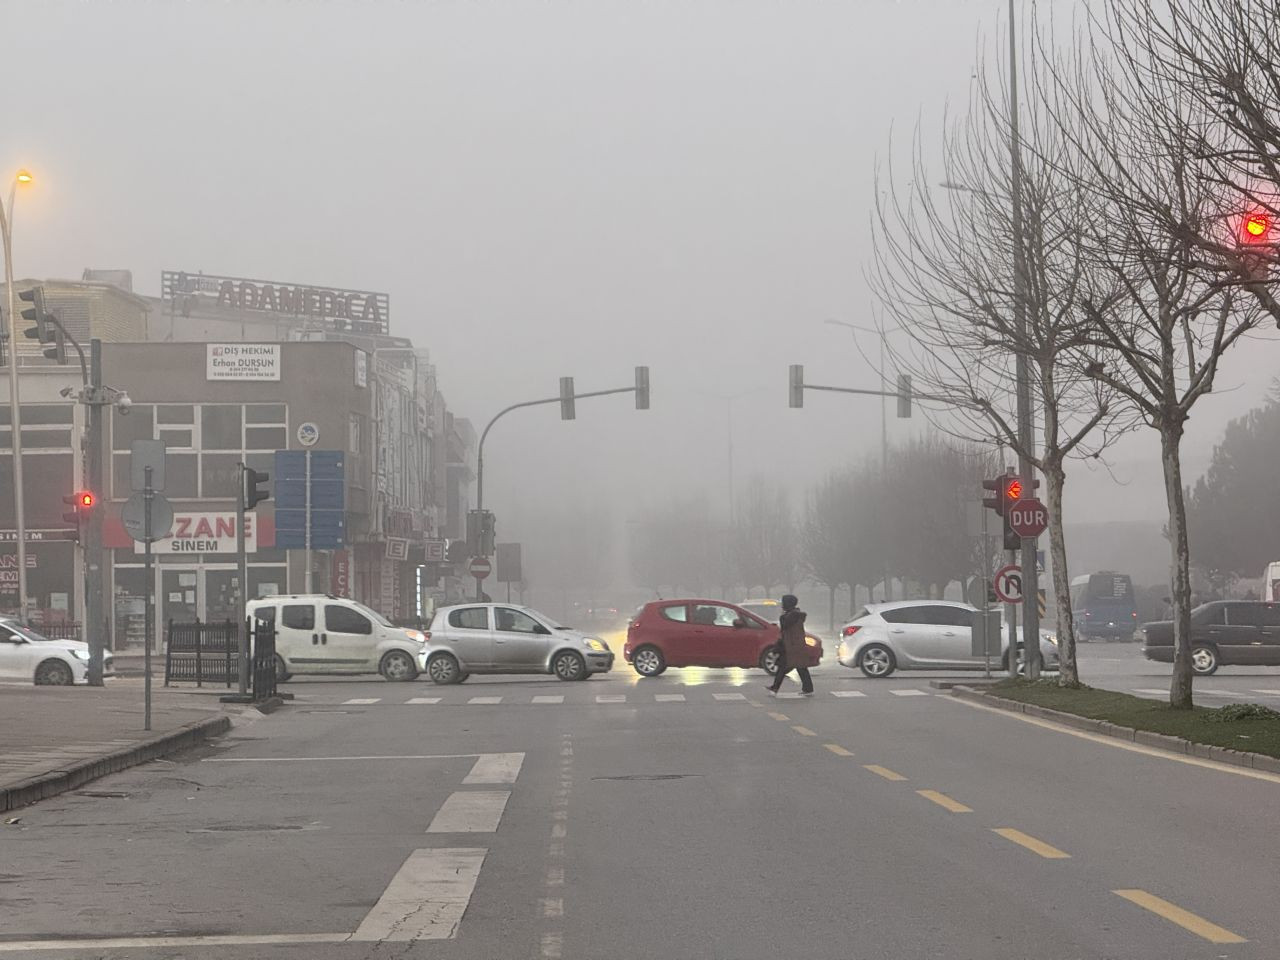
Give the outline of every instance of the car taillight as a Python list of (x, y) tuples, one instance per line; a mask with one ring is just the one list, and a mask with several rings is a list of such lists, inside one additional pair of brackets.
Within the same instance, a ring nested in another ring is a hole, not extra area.
[(842, 635), (846, 637), (853, 636), (861, 627), (857, 625), (849, 625), (843, 628)]

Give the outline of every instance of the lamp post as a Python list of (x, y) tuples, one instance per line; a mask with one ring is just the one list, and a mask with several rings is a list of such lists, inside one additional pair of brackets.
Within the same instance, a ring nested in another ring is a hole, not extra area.
[(0, 235), (2, 235), (7, 296), (9, 343), (8, 355), (10, 407), (10, 425), (14, 495), (18, 604), (19, 621), (26, 622), (28, 614), (23, 475), (22, 468), (20, 395), (18, 380), (16, 304), (12, 258), (12, 227), (17, 185), (30, 183), (33, 178), (27, 170), (18, 170), (12, 182), (6, 209), (0, 204)]
[[(827, 318), (825, 324), (848, 328), (856, 344), (858, 332), (879, 336), (879, 360), (877, 372), (881, 390), (887, 390), (885, 375), (885, 338), (883, 332), (851, 323)], [(882, 393), (880, 398), (881, 402), (881, 478), (887, 489), (887, 397)], [(890, 599), (890, 578), (887, 568), (884, 573), (883, 589), (884, 599)]]

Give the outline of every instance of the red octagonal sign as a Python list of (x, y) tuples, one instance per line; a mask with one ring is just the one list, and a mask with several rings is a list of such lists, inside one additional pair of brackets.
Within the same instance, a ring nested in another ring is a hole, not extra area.
[(1047, 509), (1037, 498), (1027, 498), (1007, 506), (1007, 514), (1010, 527), (1020, 538), (1037, 538), (1048, 526), (1048, 516)]
[(478, 580), (482, 580), (488, 577), (492, 571), (491, 561), (485, 557), (472, 557), (469, 562), (468, 569), (471, 576)]

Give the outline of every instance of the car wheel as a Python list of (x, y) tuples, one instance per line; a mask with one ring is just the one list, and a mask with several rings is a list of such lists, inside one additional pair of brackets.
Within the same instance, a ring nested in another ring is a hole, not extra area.
[(455, 682), (458, 683), (462, 683), (466, 681), (469, 677), (471, 673), (464, 672), (459, 673)]
[(886, 646), (877, 643), (868, 645), (862, 652), (859, 658), (858, 665), (865, 676), (874, 679), (885, 678), (892, 674), (896, 668), (896, 660), (891, 650)]
[(69, 666), (60, 660), (46, 660), (37, 667), (34, 678), (37, 685), (72, 685), (74, 681), (73, 671)]
[(552, 660), (552, 670), (559, 680), (574, 681), (583, 679), (586, 675), (586, 664), (582, 657), (574, 651), (562, 651)]
[(380, 663), (379, 672), (386, 680), (394, 682), (410, 681), (416, 678), (417, 670), (411, 656), (403, 651), (393, 650), (384, 655)]
[(779, 648), (775, 645), (769, 645), (761, 654), (759, 660), (759, 665), (761, 669), (771, 676), (776, 676), (778, 668), (780, 655)]
[(650, 645), (642, 647), (635, 651), (632, 657), (632, 666), (641, 677), (657, 677), (665, 671), (666, 667), (665, 658), (659, 649)]
[(1197, 675), (1204, 676), (1212, 675), (1218, 669), (1219, 663), (1217, 653), (1213, 647), (1205, 646), (1198, 646), (1193, 648), (1191, 656), (1193, 673)]
[(274, 659), (276, 683), (288, 681), (292, 676), (288, 671), (285, 662), (281, 656), (276, 654)]
[(440, 653), (431, 657), (427, 664), (427, 674), (434, 683), (442, 685), (458, 683), (464, 676), (455, 657), (448, 653)]

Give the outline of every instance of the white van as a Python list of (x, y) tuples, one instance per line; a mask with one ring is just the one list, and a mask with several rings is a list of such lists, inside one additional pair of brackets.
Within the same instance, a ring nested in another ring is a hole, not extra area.
[(249, 601), (248, 616), (275, 627), (277, 679), (283, 681), (294, 675), (380, 673), (387, 681), (415, 680), (423, 666), (426, 636), (420, 631), (395, 627), (379, 613), (353, 600), (325, 595), (280, 595)]
[(1280, 601), (1280, 562), (1272, 562), (1267, 565), (1264, 575), (1261, 599), (1267, 601)]

